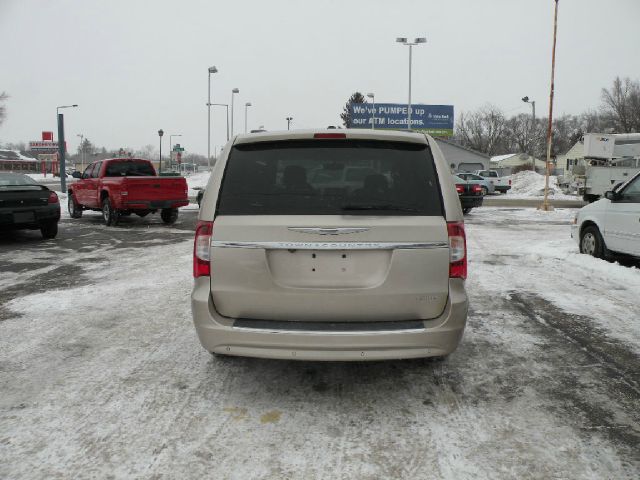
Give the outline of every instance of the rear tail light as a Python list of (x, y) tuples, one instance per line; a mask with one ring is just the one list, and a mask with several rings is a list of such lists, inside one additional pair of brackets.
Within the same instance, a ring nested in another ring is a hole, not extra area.
[(509, 184), (511, 187), (512, 183), (512, 181), (510, 178), (509, 180)]
[(464, 186), (462, 185), (456, 185), (456, 190), (458, 194), (464, 193)]
[(59, 203), (59, 199), (56, 193), (52, 191), (49, 194), (48, 199), (48, 203), (50, 204), (54, 204)]
[(472, 192), (477, 193), (482, 191), (482, 189), (480, 185), (474, 184), (471, 188)]
[(210, 248), (213, 226), (213, 222), (203, 221), (199, 221), (196, 227), (193, 256), (193, 274), (194, 278), (211, 275), (210, 262)]
[(346, 139), (346, 134), (344, 133), (317, 133), (313, 135), (315, 139)]
[(448, 222), (447, 224), (449, 244), (450, 260), (450, 268), (449, 277), (467, 279), (467, 259), (466, 238), (464, 226), (464, 222)]

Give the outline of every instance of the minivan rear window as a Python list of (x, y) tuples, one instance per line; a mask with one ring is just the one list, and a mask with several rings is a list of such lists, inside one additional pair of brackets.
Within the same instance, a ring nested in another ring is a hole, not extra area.
[(323, 139), (262, 142), (236, 145), (230, 152), (219, 196), (217, 214), (222, 215), (403, 215), (442, 216), (442, 201), (431, 149), (425, 144), (369, 140), (329, 140)]

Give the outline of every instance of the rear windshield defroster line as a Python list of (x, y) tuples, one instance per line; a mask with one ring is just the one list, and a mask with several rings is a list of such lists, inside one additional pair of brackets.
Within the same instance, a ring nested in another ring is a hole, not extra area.
[(228, 158), (218, 200), (217, 215), (318, 215), (443, 216), (443, 209), (439, 184), (431, 151), (427, 144), (370, 140), (292, 140), (241, 144), (233, 147)]

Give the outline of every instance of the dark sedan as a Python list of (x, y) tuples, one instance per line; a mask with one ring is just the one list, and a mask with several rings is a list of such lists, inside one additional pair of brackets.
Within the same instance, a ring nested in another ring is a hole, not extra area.
[(473, 208), (482, 206), (484, 197), (481, 185), (469, 182), (462, 178), (454, 174), (453, 178), (460, 201), (463, 212), (465, 214), (469, 213)]
[(17, 173), (6, 173), (0, 172), (0, 230), (23, 229), (40, 229), (43, 238), (50, 239), (57, 235), (60, 216), (60, 204), (57, 194), (26, 175)]

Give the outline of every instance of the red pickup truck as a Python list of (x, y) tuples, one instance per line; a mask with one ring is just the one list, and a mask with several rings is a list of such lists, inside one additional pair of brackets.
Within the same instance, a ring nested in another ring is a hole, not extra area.
[(159, 210), (164, 223), (171, 224), (175, 222), (178, 216), (178, 208), (189, 204), (186, 179), (182, 177), (162, 177), (158, 176), (151, 162), (147, 160), (131, 158), (114, 158), (94, 162), (87, 167), (83, 173), (74, 172), (73, 177), (79, 179), (68, 187), (68, 210), (72, 218), (81, 218), (83, 210), (102, 211), (104, 221), (107, 226), (116, 225), (121, 217), (133, 213), (142, 217)]

